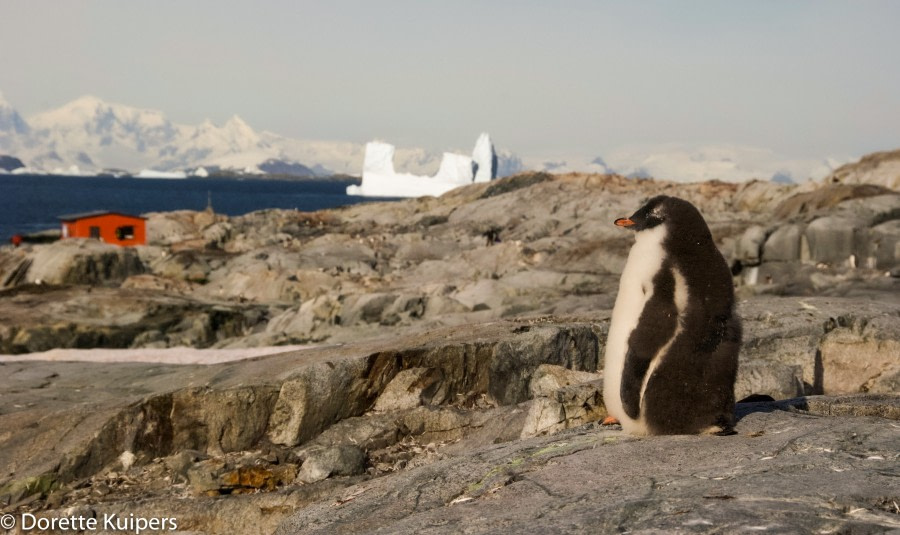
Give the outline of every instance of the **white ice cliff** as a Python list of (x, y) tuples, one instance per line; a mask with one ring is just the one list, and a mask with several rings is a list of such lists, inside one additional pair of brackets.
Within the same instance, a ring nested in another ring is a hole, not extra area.
[(438, 172), (433, 177), (404, 173), (396, 173), (393, 164), (395, 146), (381, 142), (369, 142), (366, 147), (361, 186), (347, 186), (347, 195), (382, 197), (416, 197), (428, 195), (439, 196), (455, 188), (475, 182), (487, 182), (497, 176), (497, 158), (488, 134), (484, 133), (478, 138), (472, 157), (451, 153), (444, 153)]

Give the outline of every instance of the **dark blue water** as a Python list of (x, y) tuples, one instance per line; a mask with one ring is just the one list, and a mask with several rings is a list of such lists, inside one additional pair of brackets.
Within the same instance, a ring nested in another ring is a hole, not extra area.
[(232, 216), (269, 208), (296, 209), (302, 211), (312, 211), (365, 202), (372, 199), (345, 195), (345, 187), (352, 182), (335, 180), (298, 180), (294, 181), (250, 179), (184, 179), (180, 180), (19, 175), (0, 175), (0, 244), (5, 243), (16, 233), (23, 234), (59, 227), (58, 216), (96, 210), (112, 210), (130, 214), (187, 209), (200, 211), (206, 208), (209, 194), (216, 212)]

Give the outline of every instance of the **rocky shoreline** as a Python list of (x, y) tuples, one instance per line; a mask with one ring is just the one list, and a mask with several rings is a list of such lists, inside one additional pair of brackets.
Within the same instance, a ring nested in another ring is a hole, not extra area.
[[(734, 529), (883, 531), (900, 528), (897, 447), (900, 431), (900, 194), (882, 187), (824, 183), (800, 187), (758, 182), (677, 184), (604, 175), (525, 174), (456, 190), (443, 196), (309, 213), (271, 210), (231, 218), (208, 212), (149, 213), (150, 245), (129, 250), (78, 240), (0, 250), (0, 378), (4, 402), (0, 408), (0, 509), (49, 517), (112, 514), (179, 518), (179, 530), (190, 533), (453, 532), (669, 530), (716, 531)], [(736, 437), (630, 437), (602, 425), (602, 360), (612, 303), (631, 238), (610, 223), (656, 193), (683, 197), (698, 205), (734, 270), (745, 332), (736, 395), (765, 394), (782, 401), (740, 405)], [(128, 348), (124, 358), (185, 347), (238, 351), (253, 348), (252, 358), (216, 364), (91, 361), (90, 348)], [(83, 348), (82, 362), (35, 360), (29, 353)]]

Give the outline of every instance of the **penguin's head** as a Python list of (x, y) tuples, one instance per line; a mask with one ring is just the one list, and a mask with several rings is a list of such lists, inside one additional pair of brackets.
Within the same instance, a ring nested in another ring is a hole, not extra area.
[(670, 209), (667, 209), (667, 204), (671, 204), (670, 200), (678, 200), (671, 197), (663, 196), (658, 196), (649, 200), (630, 217), (616, 219), (614, 223), (617, 226), (629, 229), (638, 232), (656, 227), (661, 224), (665, 223), (668, 218)]
[(661, 195), (650, 199), (630, 217), (615, 219), (615, 225), (639, 232), (665, 224), (679, 229), (679, 233), (695, 236), (699, 233), (708, 234), (709, 230), (699, 211), (689, 202), (678, 198)]

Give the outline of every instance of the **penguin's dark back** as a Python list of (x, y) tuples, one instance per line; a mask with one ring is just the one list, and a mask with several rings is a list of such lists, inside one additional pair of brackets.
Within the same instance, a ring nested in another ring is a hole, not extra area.
[(686, 280), (689, 290), (698, 290), (706, 297), (704, 305), (714, 313), (730, 312), (734, 303), (733, 283), (730, 268), (713, 240), (709, 227), (697, 208), (687, 201), (671, 197), (665, 200), (667, 206), (667, 224), (670, 229), (664, 242), (667, 258), (679, 271)]
[[(729, 428), (734, 404), (733, 387), (737, 370), (737, 357), (742, 335), (740, 320), (736, 315), (733, 280), (729, 266), (713, 240), (708, 226), (701, 214), (691, 203), (680, 199), (672, 198), (666, 200), (668, 230), (663, 245), (666, 255), (665, 262), (677, 270), (687, 286), (687, 303), (681, 319), (684, 334), (676, 339), (668, 354), (665, 372), (669, 385), (696, 384), (690, 391), (665, 392), (659, 391), (648, 393), (647, 403), (654, 406), (647, 418), (649, 428), (666, 433), (694, 432), (715, 422), (707, 421), (711, 414), (720, 414), (715, 423), (721, 423), (723, 428)], [(669, 403), (673, 399), (678, 399), (691, 409), (686, 411)], [(697, 369), (702, 369), (703, 381), (698, 381)]]

